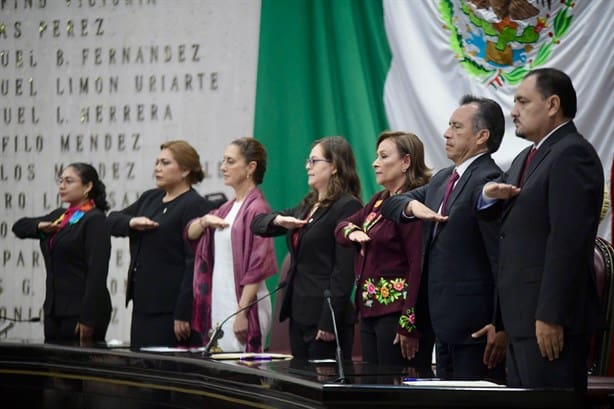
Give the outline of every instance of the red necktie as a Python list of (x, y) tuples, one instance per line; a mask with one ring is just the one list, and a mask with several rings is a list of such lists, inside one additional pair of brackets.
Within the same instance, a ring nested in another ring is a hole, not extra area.
[(533, 146), (526, 158), (521, 174), (519, 180), (519, 184), (518, 182), (519, 187), (523, 185), (525, 174), (528, 168), (536, 153), (537, 149)]
[(447, 203), (456, 182), (459, 178), (459, 174), (458, 173), (455, 169), (451, 175), (448, 181), (448, 182), (442, 203), (441, 208), (441, 215), (446, 215), (446, 209)]

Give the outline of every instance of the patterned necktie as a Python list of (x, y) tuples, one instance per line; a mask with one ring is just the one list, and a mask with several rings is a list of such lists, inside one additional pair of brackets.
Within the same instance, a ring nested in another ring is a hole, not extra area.
[(519, 188), (523, 184), (526, 172), (528, 168), (536, 153), (537, 149), (533, 146), (526, 158), (521, 174), (519, 180), (518, 184)]
[(452, 191), (456, 182), (459, 178), (459, 174), (458, 173), (455, 169), (451, 175), (448, 181), (448, 182), (442, 203), (441, 208), (441, 212), (440, 210), (441, 215), (446, 215), (446, 206)]

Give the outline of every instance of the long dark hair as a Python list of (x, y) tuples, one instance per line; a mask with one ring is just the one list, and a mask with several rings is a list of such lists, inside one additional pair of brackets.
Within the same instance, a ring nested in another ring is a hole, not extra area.
[[(336, 173), (332, 175), (327, 185), (326, 197), (320, 203), (320, 207), (325, 207), (329, 206), (345, 194), (352, 195), (361, 201), (361, 187), (360, 180), (357, 174), (355, 158), (351, 147), (345, 138), (338, 136), (330, 136), (315, 141), (312, 145), (312, 148), (318, 145), (322, 148), (324, 158), (336, 166)], [(302, 202), (302, 209), (311, 208), (318, 200), (318, 190), (312, 189), (304, 198)]]
[(93, 200), (97, 208), (98, 208), (106, 212), (110, 207), (106, 199), (106, 189), (104, 184), (99, 177), (95, 168), (89, 164), (80, 162), (68, 164), (67, 168), (72, 167), (80, 177), (82, 184), (85, 185), (92, 181), (92, 189), (87, 194), (87, 198)]

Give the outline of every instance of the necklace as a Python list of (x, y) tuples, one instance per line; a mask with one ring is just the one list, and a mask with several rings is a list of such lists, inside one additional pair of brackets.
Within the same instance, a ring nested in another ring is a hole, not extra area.
[(162, 214), (166, 214), (170, 207), (171, 207), (172, 201), (172, 200), (168, 202), (161, 201), (162, 209)]
[(319, 207), (319, 202), (316, 202), (314, 205), (306, 218), (308, 219), (308, 223), (311, 223), (313, 220), (313, 216), (318, 209)]

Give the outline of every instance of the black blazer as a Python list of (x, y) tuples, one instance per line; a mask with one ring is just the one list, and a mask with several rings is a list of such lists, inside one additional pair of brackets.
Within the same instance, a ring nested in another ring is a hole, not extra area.
[(111, 302), (106, 282), (107, 278), (111, 246), (109, 230), (105, 223), (105, 214), (100, 210), (95, 208), (85, 213), (77, 223), (67, 225), (55, 235), (51, 237), (38, 231), (38, 223), (42, 221), (55, 221), (66, 209), (60, 208), (42, 217), (20, 219), (13, 225), (12, 230), (17, 237), (39, 239), (41, 251), (45, 260), (46, 272), (46, 282), (44, 310), (46, 316), (61, 317), (78, 317), (79, 322), (93, 327), (98, 323), (105, 322), (105, 328), (111, 313)]
[(356, 316), (351, 297), (354, 281), (354, 248), (341, 246), (335, 240), (334, 230), (338, 223), (357, 211), (362, 207), (359, 200), (346, 194), (327, 208), (319, 208), (312, 216), (309, 223), (300, 230), (298, 236), (298, 249), (292, 245), (292, 236), (296, 229), (287, 230), (272, 224), (272, 220), (279, 214), (296, 217), (300, 219), (305, 218), (309, 209), (295, 208), (273, 213), (256, 216), (251, 226), (253, 233), (262, 236), (278, 236), (286, 233), (291, 262), (287, 278), (288, 284), (284, 292), (279, 320), (283, 321), (287, 318), (304, 325), (317, 325), (319, 329), (329, 332), (333, 332), (332, 318), (328, 309), (325, 305), (324, 291), (329, 288), (338, 327), (356, 322)]
[[(471, 338), (471, 333), (494, 321), (496, 300), (494, 273), (497, 267), (497, 238), (498, 222), (479, 220), (476, 215), (475, 204), (482, 185), (486, 182), (501, 176), (501, 171), (489, 154), (484, 154), (473, 161), (458, 181), (448, 201), (447, 207), (448, 221), (439, 225), (435, 237), (433, 237), (435, 222), (424, 222), (423, 241), (423, 280), (428, 279), (428, 302), (431, 321), (436, 337), (449, 344), (485, 343), (484, 337), (477, 339)], [(415, 199), (423, 203), (436, 212), (441, 205), (448, 181), (455, 167), (449, 167), (438, 172), (428, 184), (397, 196), (393, 196), (383, 204), (382, 215), (397, 222), (416, 220), (405, 218), (402, 214), (408, 202)]]
[[(527, 171), (519, 195), (509, 201), (499, 201), (496, 205), (479, 212), (486, 217), (502, 216), (498, 286), (503, 324), (511, 337), (535, 337), (535, 320), (563, 325), (566, 334), (585, 333), (595, 327), (598, 307), (593, 268), (593, 254), (603, 197), (604, 182), (602, 165), (592, 145), (579, 135), (573, 122), (569, 122), (547, 138), (537, 151)], [(518, 185), (520, 174), (530, 147), (518, 155), (501, 181)]]
[[(111, 212), (108, 217), (108, 222), (112, 236), (129, 237), (131, 258), (129, 267), (126, 297), (126, 305), (133, 299), (133, 309), (145, 314), (173, 314), (175, 320), (191, 321), (193, 296), (192, 290), (194, 257), (192, 250), (183, 237), (184, 229), (189, 221), (205, 214), (212, 209), (212, 205), (192, 189), (166, 203), (161, 202), (166, 192), (160, 189), (153, 189), (143, 193), (135, 203), (120, 211)], [(145, 231), (132, 230), (129, 226), (130, 218), (140, 216), (145, 216), (159, 223), (159, 228)]]

